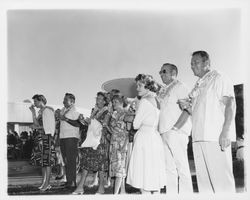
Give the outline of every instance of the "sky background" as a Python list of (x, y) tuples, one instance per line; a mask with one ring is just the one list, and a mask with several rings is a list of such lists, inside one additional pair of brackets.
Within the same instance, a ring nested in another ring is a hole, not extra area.
[(179, 69), (179, 78), (191, 88), (197, 79), (193, 74), (190, 67), (191, 52), (198, 50), (205, 50), (210, 54), (212, 67), (227, 73), (235, 84), (244, 83), (246, 74), (241, 61), (241, 14), (239, 9), (233, 9), (194, 10), (9, 10), (8, 15), (8, 36), (8, 102), (19, 102), (32, 97), (36, 93), (45, 94), (49, 104), (61, 105), (65, 92), (76, 94), (76, 105), (88, 109), (94, 106), (96, 92), (101, 91), (101, 85), (106, 81), (117, 78), (134, 77), (139, 73), (152, 74), (156, 80), (161, 83), (160, 77), (158, 73), (162, 64), (168, 62), (176, 64)]

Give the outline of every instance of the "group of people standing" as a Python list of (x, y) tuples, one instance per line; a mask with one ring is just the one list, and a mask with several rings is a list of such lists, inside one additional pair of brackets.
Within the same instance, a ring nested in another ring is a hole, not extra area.
[[(59, 134), (60, 148), (65, 166), (67, 183), (66, 187), (76, 188), (73, 194), (83, 194), (85, 181), (89, 172), (97, 172), (99, 177), (99, 185), (97, 194), (103, 194), (105, 190), (104, 185), (106, 176), (115, 177), (114, 188), (114, 194), (125, 193), (125, 182), (130, 185), (141, 190), (141, 194), (160, 193), (161, 188), (166, 187), (166, 193), (192, 193), (193, 191), (191, 175), (187, 155), (187, 144), (191, 133), (198, 188), (199, 192), (235, 192), (235, 187), (232, 169), (231, 141), (235, 139), (234, 121), (235, 109), (235, 102), (233, 86), (227, 77), (217, 71), (210, 68), (210, 59), (208, 53), (204, 51), (197, 51), (192, 54), (191, 68), (195, 76), (199, 78), (192, 90), (188, 89), (186, 85), (177, 79), (178, 69), (174, 64), (168, 63), (163, 64), (159, 73), (164, 85), (162, 86), (155, 81), (151, 75), (139, 74), (135, 79), (137, 85), (138, 97), (131, 103), (116, 89), (108, 93), (98, 92), (95, 106), (92, 110), (90, 118), (84, 117), (75, 110), (75, 98), (73, 94), (66, 93), (63, 101), (64, 107), (59, 114)], [(51, 168), (55, 163), (54, 136), (56, 124), (55, 114), (52, 108), (46, 106), (46, 98), (42, 95), (34, 95), (34, 106), (29, 107), (33, 114), (34, 123), (33, 127), (37, 134), (31, 160), (33, 164), (42, 166), (43, 172), (43, 182), (39, 190), (45, 191), (51, 188), (49, 183)], [(76, 185), (76, 159), (79, 147), (80, 150), (82, 172), (80, 182)], [(79, 144), (81, 128), (88, 126), (83, 142)], [(40, 108), (37, 117), (34, 107)]]

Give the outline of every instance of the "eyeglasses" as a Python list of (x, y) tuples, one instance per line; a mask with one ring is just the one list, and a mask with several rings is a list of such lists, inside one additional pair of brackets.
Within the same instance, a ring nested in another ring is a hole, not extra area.
[(159, 71), (159, 74), (165, 74), (166, 73), (166, 69), (162, 69), (164, 70)]

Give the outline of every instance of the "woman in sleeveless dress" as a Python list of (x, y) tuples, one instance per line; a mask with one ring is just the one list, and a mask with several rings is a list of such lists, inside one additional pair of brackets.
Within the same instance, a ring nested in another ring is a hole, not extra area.
[(136, 78), (137, 87), (138, 95), (142, 97), (139, 104), (133, 124), (134, 128), (139, 130), (135, 133), (133, 148), (129, 164), (128, 174), (127, 179), (127, 183), (131, 185), (136, 188), (140, 189), (142, 194), (148, 194), (152, 192), (156, 192), (159, 193), (161, 188), (165, 187), (166, 177), (165, 172), (164, 151), (163, 142), (159, 133), (157, 130), (158, 126), (159, 118), (159, 106), (156, 100), (155, 96), (158, 86), (151, 76), (142, 74), (139, 74)]
[[(32, 151), (31, 160), (31, 164), (33, 165), (42, 167), (42, 172), (43, 180), (42, 185), (38, 188), (42, 191), (50, 190), (51, 186), (49, 185), (51, 173), (51, 167), (55, 165), (56, 152), (55, 151), (54, 139), (53, 138), (55, 130), (55, 119), (54, 112), (53, 108), (46, 106), (47, 101), (45, 97), (37, 94), (33, 96), (34, 104), (30, 108), (32, 115), (33, 119), (33, 123), (32, 127), (34, 131), (34, 146)], [(38, 116), (36, 116), (36, 112), (34, 106), (40, 109), (38, 112)]]

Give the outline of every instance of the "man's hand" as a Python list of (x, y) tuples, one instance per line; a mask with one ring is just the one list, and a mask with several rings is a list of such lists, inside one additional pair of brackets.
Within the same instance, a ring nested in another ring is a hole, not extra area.
[(225, 151), (225, 150), (229, 145), (230, 147), (231, 141), (227, 135), (229, 134), (225, 131), (222, 131), (219, 138), (219, 144), (221, 148), (221, 151)]
[(177, 102), (177, 103), (179, 106), (181, 110), (186, 110), (190, 115), (192, 111), (192, 106), (191, 102), (189, 98), (185, 98), (187, 99), (179, 99)]

